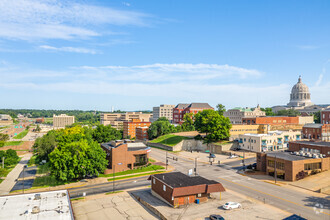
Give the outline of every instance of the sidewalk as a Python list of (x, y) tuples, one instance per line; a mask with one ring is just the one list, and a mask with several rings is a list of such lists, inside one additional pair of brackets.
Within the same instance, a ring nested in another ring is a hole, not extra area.
[(19, 176), (23, 169), (24, 165), (26, 165), (31, 157), (33, 156), (31, 155), (33, 154), (29, 153), (23, 156), (21, 160), (12, 171), (8, 174), (6, 178), (0, 185), (0, 195), (5, 195), (9, 194), (10, 190), (13, 188), (16, 183), (16, 181), (15, 181)]

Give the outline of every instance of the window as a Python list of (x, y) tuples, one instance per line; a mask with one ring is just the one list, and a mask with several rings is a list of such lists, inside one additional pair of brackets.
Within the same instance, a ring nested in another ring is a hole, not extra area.
[(321, 169), (321, 163), (320, 162), (318, 163), (312, 163), (304, 164), (304, 170), (308, 170)]
[(201, 197), (201, 194), (198, 194), (197, 197)]
[(166, 185), (163, 185), (163, 191), (166, 191)]

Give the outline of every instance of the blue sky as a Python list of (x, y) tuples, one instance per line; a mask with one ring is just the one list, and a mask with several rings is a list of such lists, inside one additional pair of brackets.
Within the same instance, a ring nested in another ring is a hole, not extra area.
[(297, 81), (299, 74), (309, 87), (312, 94), (312, 102), (319, 104), (330, 104), (330, 1), (264, 1), (226, 1), (222, 0), (166, 1), (116, 1), (86, 0), (82, 1), (50, 0), (39, 1), (15, 0), (0, 0), (0, 108), (67, 109), (99, 110), (108, 111), (112, 108), (124, 110), (137, 110), (148, 109), (161, 104), (171, 104), (195, 102), (207, 102), (214, 106), (220, 102), (228, 107), (245, 106), (253, 107), (258, 103), (262, 106), (282, 105), (288, 103), (291, 88)]

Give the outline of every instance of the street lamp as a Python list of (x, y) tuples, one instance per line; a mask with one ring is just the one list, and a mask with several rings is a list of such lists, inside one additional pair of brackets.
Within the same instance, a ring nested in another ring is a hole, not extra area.
[(216, 157), (214, 154), (210, 153), (209, 158), (209, 159), (210, 164), (211, 166), (214, 161)]
[(25, 168), (27, 168), (27, 165), (24, 165), (23, 168), (23, 195), (24, 193), (24, 180)]

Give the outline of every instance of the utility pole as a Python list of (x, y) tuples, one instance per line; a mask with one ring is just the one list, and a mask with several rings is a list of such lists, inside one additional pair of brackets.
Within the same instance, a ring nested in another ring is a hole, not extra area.
[(195, 177), (197, 174), (197, 156), (195, 159), (195, 169), (194, 167)]
[(277, 178), (276, 165), (276, 155), (275, 157), (275, 161), (274, 164), (275, 162), (274, 169), (275, 183), (276, 185)]
[(168, 163), (167, 150), (166, 153), (166, 171), (167, 169)]
[(113, 192), (114, 194), (115, 186), (115, 165), (113, 165)]
[(24, 165), (23, 168), (23, 195), (24, 193), (24, 179), (25, 169), (26, 165)]

